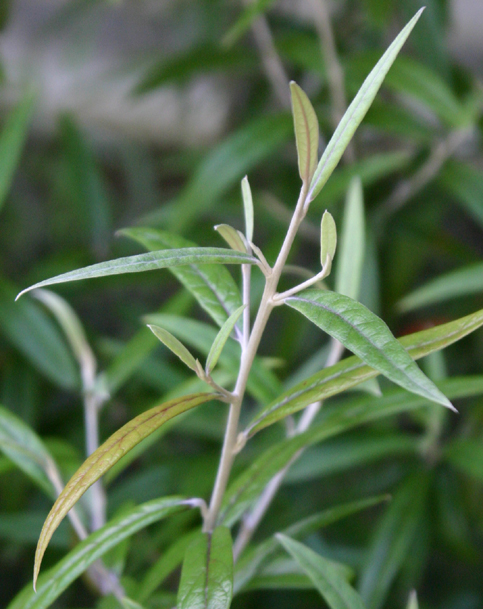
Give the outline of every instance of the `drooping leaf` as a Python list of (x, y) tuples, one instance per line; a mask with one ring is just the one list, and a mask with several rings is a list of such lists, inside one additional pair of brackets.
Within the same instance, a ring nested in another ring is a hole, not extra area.
[[(229, 315), (242, 305), (242, 301), (238, 287), (227, 269), (221, 265), (202, 265), (193, 264), (185, 266), (168, 268), (177, 278), (195, 297), (200, 305), (211, 317), (221, 327)], [(130, 228), (119, 232), (139, 242), (147, 249), (151, 251), (173, 248), (192, 247), (197, 245), (176, 235), (160, 230), (148, 228)]]
[(251, 190), (247, 175), (242, 179), (241, 184), (242, 196), (244, 208), (245, 226), (245, 231), (247, 240), (249, 243), (253, 240), (254, 224), (254, 217), (253, 200)]
[(226, 242), (233, 250), (245, 253), (247, 253), (247, 248), (242, 238), (236, 229), (229, 225), (225, 224), (215, 225), (215, 230), (219, 233)]
[(477, 263), (442, 275), (434, 279), (410, 293), (398, 302), (398, 309), (402, 312), (407, 312), (422, 307), (446, 301), (450, 299), (473, 294), (483, 292), (483, 263)]
[(113, 547), (128, 537), (151, 524), (178, 512), (189, 508), (191, 504), (189, 499), (182, 497), (163, 497), (136, 507), (124, 514), (112, 520), (80, 543), (54, 567), (38, 578), (36, 593), (32, 588), (32, 584), (28, 584), (13, 600), (6, 609), (47, 609), (62, 593), (65, 589), (91, 565)]
[(28, 94), (9, 116), (4, 127), (0, 135), (0, 209), (2, 208), (11, 185), (13, 178), (26, 138), (31, 117), (33, 112), (34, 104), (34, 96)]
[(362, 121), (378, 91), (385, 77), (407, 38), (419, 19), (423, 9), (420, 9), (399, 34), (378, 62), (366, 79), (338, 125), (321, 158), (311, 181), (308, 197), (308, 201), (312, 201), (319, 193), (337, 165), (351, 139), (359, 125)]
[(206, 393), (200, 393), (186, 396), (164, 403), (137, 416), (118, 430), (95, 451), (88, 458), (71, 478), (57, 499), (48, 515), (41, 532), (36, 551), (34, 574), (34, 585), (37, 578), (43, 556), (50, 539), (58, 525), (71, 508), (92, 484), (96, 481), (132, 448), (156, 430), (164, 423), (177, 415), (212, 399), (217, 396)]
[(335, 222), (331, 214), (327, 211), (325, 211), (322, 217), (321, 223), (320, 254), (321, 265), (324, 267), (327, 261), (327, 256), (331, 262), (334, 257), (337, 245), (337, 232)]
[(317, 117), (310, 101), (306, 94), (293, 80), (290, 84), (293, 117), (298, 159), (299, 174), (303, 183), (308, 185), (313, 177), (317, 165), (318, 157), (319, 133), (319, 127)]
[(184, 248), (170, 250), (158, 251), (120, 258), (96, 264), (63, 274), (40, 282), (18, 293), (17, 299), (28, 291), (38, 288), (61, 283), (105, 276), (154, 270), (163, 268), (193, 264), (255, 264), (259, 263), (254, 257), (227, 249), (221, 248)]
[(56, 494), (52, 484), (45, 472), (54, 462), (52, 457), (43, 443), (34, 431), (12, 412), (0, 405), (0, 450), (51, 497), (55, 498)]
[(209, 352), (206, 363), (206, 372), (209, 374), (216, 365), (223, 349), (236, 323), (246, 307), (246, 305), (242, 305), (228, 318), (218, 333)]
[(394, 337), (385, 323), (364, 306), (346, 296), (325, 290), (307, 290), (298, 295), (286, 299), (286, 304), (304, 314), (307, 318), (340, 342), (369, 365), (397, 384), (410, 391), (454, 410), (451, 404), (417, 366), (405, 350)]
[(278, 540), (287, 551), (296, 561), (300, 565), (331, 609), (364, 609), (364, 605), (359, 595), (348, 583), (341, 575), (339, 570), (334, 567), (333, 563), (299, 542), (280, 533), (276, 535)]
[[(343, 391), (379, 374), (377, 371), (364, 364), (358, 357), (353, 356), (315, 374), (286, 391), (254, 417), (244, 432), (251, 435), (286, 416), (296, 412), (316, 401), (325, 399)], [(440, 325), (433, 328), (402, 337), (399, 341), (413, 359), (418, 359), (448, 346), (479, 328), (483, 325), (483, 309), (474, 313), (449, 323)]]
[(148, 324), (148, 327), (159, 340), (169, 349), (183, 361), (187, 367), (196, 372), (197, 368), (195, 359), (185, 346), (169, 332), (159, 326)]
[[(270, 480), (291, 461), (298, 451), (347, 431), (365, 423), (416, 409), (429, 404), (427, 400), (400, 390), (396, 390), (376, 399), (371, 396), (350, 399), (342, 403), (338, 403), (336, 408), (327, 413), (321, 422), (312, 426), (307, 432), (282, 441), (265, 451), (228, 487), (220, 513), (219, 522), (227, 526), (233, 525), (258, 497)], [(447, 379), (437, 385), (452, 399), (481, 395), (483, 391), (483, 376)]]
[(341, 237), (339, 245), (338, 260), (336, 271), (335, 291), (357, 301), (359, 297), (364, 257), (365, 235), (364, 207), (362, 185), (360, 178), (354, 177), (351, 181), (346, 199)]
[(211, 533), (199, 533), (197, 537), (187, 549), (182, 569), (178, 595), (177, 609), (229, 609), (233, 593), (233, 555), (231, 535), (229, 529), (224, 527), (218, 527)]

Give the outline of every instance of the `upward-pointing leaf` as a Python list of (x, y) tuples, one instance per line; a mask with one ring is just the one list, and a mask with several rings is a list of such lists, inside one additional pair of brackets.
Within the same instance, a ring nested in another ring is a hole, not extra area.
[(337, 233), (335, 221), (330, 213), (326, 210), (322, 216), (321, 225), (321, 243), (320, 254), (321, 264), (324, 268), (326, 264), (328, 255), (331, 264), (334, 257), (337, 245)]
[(253, 202), (251, 190), (247, 176), (245, 176), (241, 182), (242, 195), (244, 207), (245, 224), (247, 241), (250, 243), (253, 239), (254, 223), (254, 217)]
[(158, 326), (148, 324), (148, 327), (159, 340), (169, 349), (183, 361), (187, 367), (196, 372), (197, 368), (195, 359), (185, 346), (175, 337), (168, 331)]
[(40, 569), (40, 565), (47, 546), (54, 532), (66, 514), (91, 485), (95, 482), (130, 450), (171, 418), (196, 406), (217, 397), (211, 393), (199, 393), (186, 396), (166, 402), (135, 417), (116, 432), (93, 453), (89, 457), (71, 478), (54, 504), (45, 522), (41, 532), (36, 550), (34, 572), (34, 587)]
[(193, 247), (188, 248), (158, 251), (116, 259), (96, 264), (63, 274), (40, 282), (18, 293), (17, 299), (30, 290), (55, 284), (119, 274), (139, 272), (192, 264), (258, 264), (257, 259), (247, 254), (222, 248), (208, 248)]
[(228, 609), (231, 603), (233, 588), (233, 555), (231, 535), (229, 529), (225, 527), (218, 527), (211, 533), (200, 533), (187, 550), (182, 569), (181, 578), (178, 594), (178, 609)]
[(220, 330), (215, 339), (209, 352), (206, 363), (206, 372), (209, 374), (213, 369), (215, 367), (223, 348), (231, 333), (237, 321), (240, 317), (247, 305), (242, 305), (230, 316)]
[(304, 184), (309, 184), (317, 166), (318, 154), (319, 132), (319, 127), (317, 117), (309, 99), (305, 93), (293, 80), (290, 85), (295, 134), (298, 157), (299, 174)]
[(403, 388), (454, 410), (453, 406), (434, 384), (418, 367), (398, 341), (394, 337), (384, 322), (363, 305), (343, 295), (324, 290), (307, 290), (300, 295), (285, 299), (286, 304), (299, 311), (315, 324), (340, 342), (369, 365)]
[(410, 33), (416, 24), (421, 14), (424, 9), (420, 9), (404, 28), (393, 42), (367, 77), (356, 96), (345, 113), (327, 146), (321, 158), (312, 178), (307, 200), (312, 201), (319, 193), (337, 165), (351, 139), (371, 105), (386, 75)]

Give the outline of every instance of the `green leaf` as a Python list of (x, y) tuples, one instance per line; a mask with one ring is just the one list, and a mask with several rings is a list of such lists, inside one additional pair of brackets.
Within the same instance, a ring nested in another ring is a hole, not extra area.
[[(291, 461), (298, 451), (372, 421), (409, 411), (428, 405), (427, 400), (400, 390), (395, 390), (378, 399), (370, 396), (349, 399), (343, 402), (338, 402), (337, 407), (324, 409), (326, 415), (321, 422), (312, 426), (307, 432), (282, 441), (262, 453), (229, 487), (225, 495), (220, 513), (219, 522), (229, 526), (235, 523), (257, 498), (271, 479)], [(483, 391), (483, 376), (448, 379), (437, 385), (452, 399), (481, 395)], [(306, 405), (314, 401), (310, 400)]]
[(230, 607), (233, 591), (233, 555), (231, 535), (229, 529), (224, 527), (218, 527), (211, 533), (200, 533), (187, 550), (182, 569), (177, 604), (178, 609), (226, 609)]
[[(323, 511), (295, 523), (283, 531), (285, 535), (299, 539), (307, 536), (342, 519), (387, 500), (389, 496), (385, 495), (361, 500), (336, 506)], [(278, 549), (279, 545), (274, 536), (270, 538), (245, 552), (236, 564), (234, 588), (235, 594), (247, 586), (252, 578), (257, 574), (262, 566)]]
[(320, 254), (321, 265), (324, 267), (327, 262), (327, 255), (331, 263), (334, 257), (337, 245), (337, 232), (335, 222), (331, 214), (327, 211), (325, 211), (322, 217), (321, 223)]
[(407, 607), (407, 609), (418, 609), (419, 605), (418, 604), (417, 594), (415, 590), (412, 590), (409, 597)]
[(38, 288), (61, 283), (105, 276), (154, 270), (163, 268), (193, 264), (255, 264), (259, 263), (254, 257), (227, 249), (221, 248), (203, 248), (195, 247), (152, 252), (116, 259), (96, 264), (63, 274), (40, 282), (22, 291), (17, 295), (17, 299), (28, 291)]
[(439, 175), (438, 180), (445, 192), (450, 191), (462, 207), (467, 212), (479, 223), (480, 227), (483, 226), (483, 187), (480, 169), (464, 163), (450, 160), (444, 166)]
[(197, 371), (196, 360), (184, 345), (169, 332), (163, 328), (155, 325), (148, 325), (148, 327), (159, 340), (169, 349), (183, 361), (187, 367), (196, 372)]
[(385, 323), (363, 305), (343, 295), (324, 290), (306, 290), (299, 296), (287, 297), (286, 304), (304, 314), (307, 318), (358, 356), (366, 363), (383, 374), (388, 378), (405, 389), (454, 410), (450, 402), (420, 370), (405, 350), (394, 337)]
[[(367, 366), (357, 357), (353, 356), (345, 359), (337, 364), (322, 370), (287, 390), (259, 413), (255, 417), (246, 429), (244, 433), (252, 435), (265, 427), (274, 423), (279, 420), (304, 408), (315, 401), (322, 400), (339, 393), (379, 374), (377, 371)], [(483, 310), (474, 313), (449, 323), (440, 325), (430, 329), (402, 337), (399, 342), (414, 360), (444, 348), (479, 328), (483, 325)]]
[(268, 10), (268, 9), (275, 0), (255, 0), (245, 7), (235, 23), (224, 36), (222, 40), (223, 46), (230, 47), (250, 28), (254, 20)]
[(246, 305), (242, 305), (228, 318), (218, 333), (209, 352), (206, 363), (206, 371), (208, 375), (216, 365), (223, 349), (236, 323), (246, 307)]
[[(202, 265), (193, 264), (181, 267), (172, 267), (168, 270), (194, 295), (200, 305), (211, 317), (221, 327), (229, 315), (242, 305), (242, 301), (238, 287), (227, 269), (221, 265)], [(124, 235), (137, 241), (150, 251), (166, 249), (197, 246), (194, 243), (176, 235), (160, 230), (148, 228), (132, 228), (119, 231)]]
[(33, 111), (34, 105), (34, 97), (29, 93), (9, 116), (3, 129), (0, 135), (0, 209), (1, 209), (9, 192), (16, 168), (20, 159), (21, 153), (27, 136), (28, 128)]
[(95, 482), (132, 448), (152, 433), (167, 421), (179, 414), (215, 398), (214, 394), (201, 393), (186, 396), (164, 403), (137, 416), (122, 427), (107, 440), (93, 453), (89, 457), (71, 478), (57, 499), (48, 515), (41, 532), (36, 551), (34, 571), (34, 585), (37, 578), (43, 556), (50, 539), (61, 521), (71, 508), (94, 482)]
[(351, 181), (346, 199), (338, 257), (338, 262), (336, 272), (335, 291), (356, 300), (359, 298), (364, 257), (365, 235), (364, 206), (362, 184), (359, 177), (354, 177)]
[(293, 118), (298, 158), (299, 174), (303, 183), (308, 186), (313, 176), (317, 166), (318, 156), (319, 134), (319, 127), (317, 117), (310, 101), (306, 94), (293, 80), (290, 84)]
[(427, 472), (423, 470), (409, 476), (398, 489), (378, 527), (368, 553), (363, 569), (359, 586), (360, 593), (365, 603), (372, 609), (377, 609), (384, 604), (391, 584), (407, 557), (426, 507), (428, 495), (430, 479)]
[(446, 447), (444, 452), (445, 460), (451, 464), (456, 469), (483, 484), (483, 448), (482, 437), (478, 438), (459, 438), (454, 440)]
[(410, 293), (400, 300), (397, 306), (401, 312), (407, 312), (422, 307), (442, 302), (462, 296), (483, 292), (483, 263), (477, 263), (470, 266), (459, 269), (440, 276), (434, 279)]
[(151, 524), (178, 512), (190, 506), (190, 500), (183, 497), (164, 497), (141, 505), (112, 520), (80, 543), (54, 567), (38, 578), (36, 593), (29, 583), (9, 605), (7, 609), (47, 609), (62, 593), (65, 589), (91, 565), (113, 547), (128, 537)]
[(55, 491), (46, 473), (49, 467), (55, 462), (41, 440), (30, 427), (14, 414), (0, 405), (0, 450), (53, 499), (56, 495)]
[(34, 366), (38, 370), (59, 386), (71, 390), (79, 387), (79, 378), (77, 366), (58, 328), (41, 305), (30, 299), (26, 299), (16, 304), (14, 302), (16, 291), (12, 285), (0, 277), (0, 329), (8, 339)]
[(253, 201), (251, 189), (249, 183), (247, 176), (245, 176), (241, 182), (241, 186), (244, 209), (245, 223), (245, 230), (246, 238), (249, 243), (253, 241), (254, 223), (254, 218)]
[(416, 24), (423, 10), (421, 8), (403, 29), (378, 62), (364, 82), (356, 96), (348, 108), (327, 146), (320, 160), (311, 182), (307, 200), (312, 201), (319, 193), (337, 165), (351, 139), (368, 110), (391, 66), (409, 35)]
[(226, 242), (233, 250), (245, 253), (247, 253), (247, 249), (246, 245), (244, 241), (237, 230), (231, 226), (226, 224), (215, 225), (215, 230), (219, 233)]
[(332, 562), (324, 558), (306, 546), (280, 533), (276, 535), (278, 540), (285, 549), (296, 561), (300, 565), (331, 609), (364, 609), (364, 605), (360, 597), (341, 575), (339, 571)]

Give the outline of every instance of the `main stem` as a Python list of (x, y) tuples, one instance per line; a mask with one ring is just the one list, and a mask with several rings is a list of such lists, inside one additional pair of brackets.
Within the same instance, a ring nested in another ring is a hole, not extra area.
[(242, 345), (241, 359), (239, 373), (233, 394), (235, 399), (231, 403), (219, 466), (208, 511), (203, 528), (204, 532), (211, 532), (215, 527), (233, 463), (238, 432), (238, 425), (242, 403), (250, 371), (269, 317), (274, 305), (272, 299), (276, 292), (279, 281), (298, 228), (306, 213), (305, 205), (307, 196), (308, 186), (304, 184), (301, 190), (300, 195), (285, 238), (271, 274), (267, 279), (258, 311), (248, 342)]

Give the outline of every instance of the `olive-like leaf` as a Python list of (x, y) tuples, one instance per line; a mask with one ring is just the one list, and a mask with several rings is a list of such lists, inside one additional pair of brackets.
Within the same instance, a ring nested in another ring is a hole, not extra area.
[(242, 305), (228, 318), (218, 333), (209, 352), (206, 363), (206, 372), (209, 374), (216, 365), (223, 349), (236, 323), (246, 307), (246, 305)]
[(307, 200), (312, 201), (319, 193), (337, 165), (351, 139), (372, 103), (386, 75), (402, 47), (421, 15), (424, 9), (420, 9), (399, 34), (383, 55), (366, 79), (342, 118), (323, 154), (312, 178)]
[(337, 233), (335, 221), (330, 213), (326, 210), (322, 216), (321, 225), (320, 252), (321, 265), (325, 266), (328, 256), (330, 261), (332, 261), (334, 257), (337, 245)]
[(155, 522), (193, 506), (192, 501), (184, 497), (172, 496), (158, 499), (142, 504), (115, 518), (81, 542), (54, 567), (38, 578), (36, 593), (29, 584), (12, 600), (7, 609), (47, 609), (62, 593), (65, 589), (91, 565), (113, 547), (131, 535)]
[(357, 176), (351, 180), (347, 194), (338, 253), (338, 262), (336, 270), (335, 291), (354, 299), (358, 299), (360, 290), (364, 255), (365, 235), (364, 209), (362, 183), (361, 179)]
[(137, 416), (122, 427), (107, 440), (93, 453), (89, 457), (71, 478), (57, 499), (47, 517), (40, 535), (36, 550), (34, 572), (34, 587), (40, 569), (40, 565), (48, 543), (59, 524), (72, 507), (92, 484), (96, 481), (132, 448), (157, 429), (164, 423), (177, 415), (214, 398), (216, 394), (200, 393), (185, 396), (159, 405)]
[(416, 590), (412, 590), (409, 597), (407, 607), (406, 609), (418, 609), (419, 607)]
[(454, 410), (450, 402), (424, 374), (394, 337), (385, 323), (362, 304), (346, 296), (325, 290), (307, 290), (296, 296), (285, 299), (286, 304), (300, 312), (315, 324), (340, 342), (369, 365), (403, 388)]
[[(242, 304), (240, 292), (234, 280), (227, 269), (222, 265), (204, 265), (192, 264), (187, 266), (177, 267), (172, 267), (168, 269), (195, 297), (200, 305), (212, 318), (217, 324), (221, 327), (229, 315)], [(157, 229), (137, 227), (123, 230), (119, 233), (137, 241), (150, 251), (189, 247), (196, 247), (196, 244), (177, 235)]]
[[(251, 435), (283, 418), (304, 408), (315, 401), (322, 400), (355, 386), (366, 380), (377, 376), (379, 372), (366, 365), (356, 356), (347, 358), (335, 365), (324, 369), (292, 387), (258, 413), (243, 433)], [(413, 359), (418, 359), (436, 351), (440, 350), (464, 337), (483, 325), (483, 309), (457, 320), (400, 338), (399, 342)]]
[(300, 542), (296, 541), (285, 535), (280, 533), (275, 536), (281, 544), (300, 566), (310, 579), (314, 585), (331, 609), (365, 609), (361, 597), (348, 583), (341, 575), (340, 570), (336, 568), (332, 561), (330, 561), (318, 554)]
[(317, 117), (310, 101), (305, 93), (293, 80), (290, 84), (293, 117), (298, 159), (299, 173), (303, 183), (308, 185), (310, 182), (317, 166), (318, 156), (319, 134), (319, 127)]
[(225, 224), (215, 225), (215, 230), (219, 233), (226, 242), (233, 250), (245, 253), (247, 253), (247, 247), (239, 233), (236, 229), (229, 225)]
[(245, 229), (246, 238), (249, 244), (253, 240), (254, 224), (254, 219), (253, 200), (251, 190), (247, 175), (242, 179), (241, 184), (242, 196), (244, 208), (245, 224)]
[(175, 337), (169, 332), (160, 326), (148, 324), (148, 327), (159, 340), (169, 349), (183, 361), (187, 367), (196, 372), (197, 371), (196, 360), (186, 347)]
[(177, 605), (178, 609), (229, 609), (233, 593), (233, 555), (231, 534), (227, 527), (218, 527), (211, 533), (199, 533), (197, 537), (187, 549), (182, 568)]
[(222, 248), (184, 248), (178, 249), (158, 251), (120, 258), (92, 265), (56, 276), (33, 285), (18, 294), (17, 299), (28, 291), (41, 287), (78, 280), (121, 274), (139, 272), (192, 264), (258, 264), (257, 259), (247, 254)]

